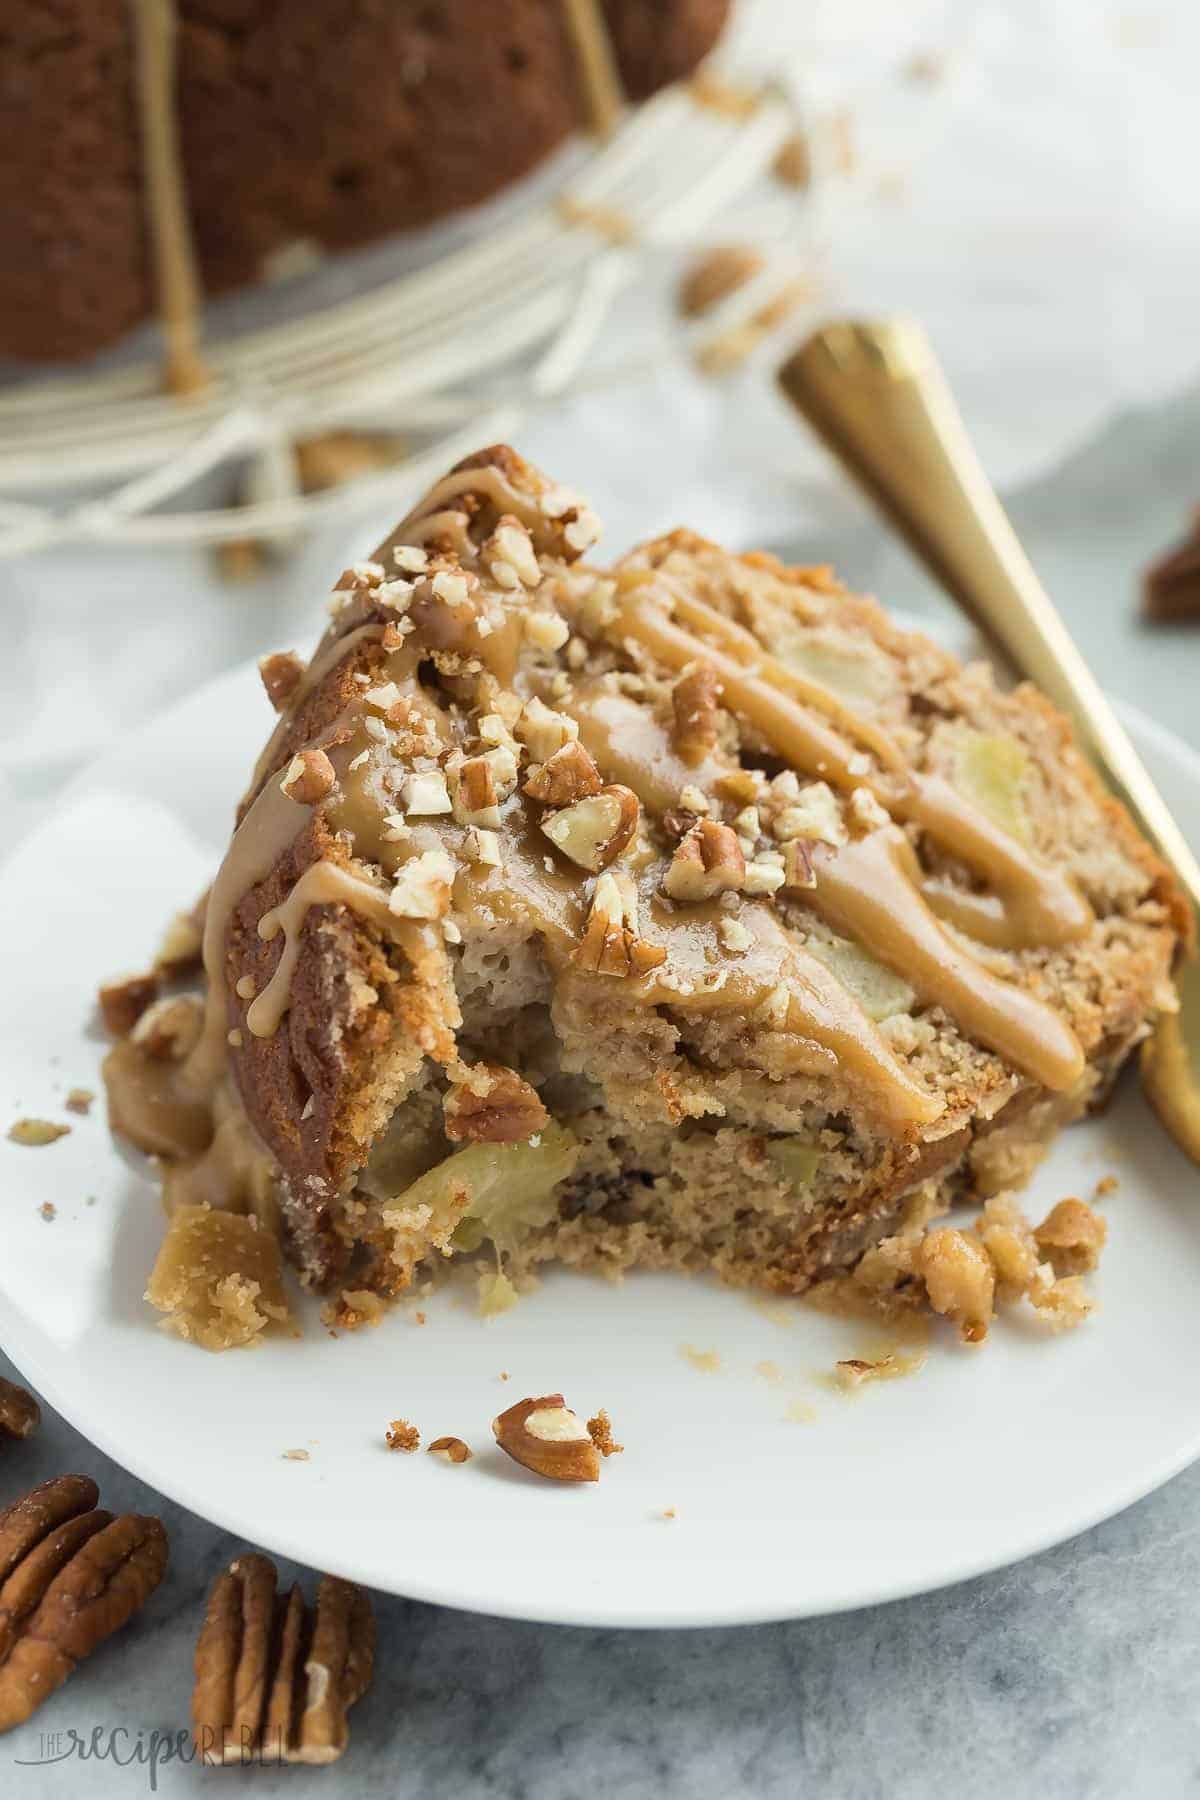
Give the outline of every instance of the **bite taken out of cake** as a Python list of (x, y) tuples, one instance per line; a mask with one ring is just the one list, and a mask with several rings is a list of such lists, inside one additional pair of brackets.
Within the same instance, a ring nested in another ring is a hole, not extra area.
[(925, 1225), (956, 1202), (1020, 1188), (1058, 1128), (1102, 1102), (1124, 1059), (1173, 1000), (1170, 969), (1187, 919), (1167, 872), (1077, 752), (1065, 721), (1030, 687), (1001, 693), (985, 665), (966, 666), (817, 569), (726, 552), (687, 530), (644, 544), (607, 569), (590, 560), (600, 527), (587, 505), (502, 446), (471, 456), (439, 482), (377, 551), (338, 579), (328, 628), (312, 659), (266, 658), (263, 679), (279, 716), (255, 768), (196, 935), (201, 991), (160, 997), (110, 1052), (106, 1072), (113, 1129), (158, 1158), (167, 1208), (195, 1228), (197, 1206), (249, 1216), (317, 1293), (395, 1296), (449, 1259), (471, 1259), (494, 1305), (547, 1259), (611, 1275), (636, 1266), (714, 1271), (725, 1281), (782, 1293), (863, 1294), (885, 1305), (938, 1303), (951, 1243), (926, 1270), (918, 1252)]

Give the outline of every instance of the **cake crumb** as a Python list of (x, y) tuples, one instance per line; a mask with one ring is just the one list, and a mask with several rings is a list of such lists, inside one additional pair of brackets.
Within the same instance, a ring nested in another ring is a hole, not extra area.
[(311, 1459), (309, 1450), (302, 1448), (290, 1448), (281, 1453), (283, 1460), (300, 1461), (307, 1461)]
[(420, 1444), (420, 1434), (417, 1428), (404, 1419), (396, 1419), (391, 1422), (386, 1434), (386, 1443), (389, 1450), (411, 1453), (417, 1450)]
[(54, 1203), (47, 1201), (42, 1204), (38, 1209), (41, 1217), (48, 1222), (53, 1221), (57, 1215), (57, 1208)]
[(1119, 1180), (1115, 1175), (1110, 1173), (1097, 1182), (1094, 1192), (1096, 1198), (1104, 1198), (1116, 1192), (1119, 1187)]
[(68, 1092), (65, 1099), (65, 1106), (68, 1111), (80, 1115), (88, 1115), (95, 1098), (93, 1090), (82, 1087), (73, 1087)]
[(664, 1508), (658, 1513), (657, 1517), (664, 1521), (674, 1521), (678, 1516), (676, 1507), (672, 1506)]
[(587, 1429), (593, 1443), (602, 1456), (606, 1458), (623, 1452), (624, 1446), (613, 1440), (611, 1422), (606, 1410), (601, 1408), (595, 1416), (587, 1421)]
[(786, 1422), (799, 1423), (810, 1423), (815, 1421), (818, 1416), (816, 1408), (806, 1401), (795, 1399), (789, 1403), (785, 1416)]
[(838, 1388), (850, 1392), (855, 1391), (867, 1384), (878, 1381), (888, 1381), (919, 1372), (926, 1360), (923, 1353), (904, 1355), (891, 1351), (877, 1358), (854, 1357), (838, 1361), (833, 1372), (833, 1381)]
[(337, 1301), (327, 1301), (321, 1311), (322, 1322), (328, 1327), (354, 1331), (367, 1327), (376, 1327), (381, 1323), (386, 1311), (385, 1303), (379, 1295), (369, 1290), (343, 1290)]
[(510, 1373), (506, 1370), (500, 1372), (498, 1378), (500, 1381), (507, 1382), (510, 1378)]
[(701, 1372), (715, 1373), (720, 1370), (720, 1356), (715, 1350), (701, 1350), (690, 1344), (685, 1344), (680, 1347), (680, 1353), (691, 1366)]
[(19, 1119), (10, 1127), (7, 1135), (12, 1142), (27, 1147), (43, 1147), (70, 1133), (71, 1126), (31, 1117)]
[(424, 1326), (427, 1321), (425, 1311), (417, 1311), (414, 1315), (414, 1321), (417, 1326)]
[(783, 1373), (778, 1364), (770, 1360), (763, 1360), (754, 1365), (754, 1373), (770, 1383), (777, 1383), (783, 1379)]

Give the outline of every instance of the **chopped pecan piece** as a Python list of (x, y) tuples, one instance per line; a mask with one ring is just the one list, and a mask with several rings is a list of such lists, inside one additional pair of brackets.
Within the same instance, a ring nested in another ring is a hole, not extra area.
[(21, 1439), (29, 1437), (40, 1423), (40, 1409), (35, 1399), (23, 1388), (5, 1379), (0, 1376), (0, 1442), (6, 1438)]
[(640, 817), (640, 804), (636, 795), (626, 787), (615, 784), (551, 814), (542, 821), (541, 830), (560, 851), (579, 866), (595, 874), (606, 869), (628, 845), (636, 832)]
[(568, 807), (581, 800), (600, 793), (603, 784), (596, 763), (578, 740), (568, 740), (545, 762), (540, 765), (524, 784), (524, 792), (539, 803), (554, 808)]
[(138, 1610), (161, 1580), (167, 1558), (167, 1539), (160, 1520), (130, 1515), (114, 1518), (95, 1509), (96, 1484), (81, 1476), (67, 1476), (42, 1484), (0, 1517), (0, 1733), (22, 1723), (65, 1681), (78, 1663)]
[(265, 690), (272, 706), (278, 712), (285, 710), (303, 675), (304, 665), (296, 652), (274, 652), (260, 659), (258, 666)]
[(159, 987), (157, 976), (151, 972), (125, 976), (100, 986), (98, 993), (99, 1006), (104, 1027), (114, 1036), (123, 1037), (128, 1036), (140, 1018), (157, 996)]
[(664, 813), (661, 821), (664, 832), (671, 841), (677, 842), (687, 835), (699, 820), (699, 814), (683, 807), (672, 807)]
[(280, 782), (282, 792), (300, 805), (316, 805), (328, 795), (335, 785), (336, 775), (328, 755), (321, 749), (305, 749), (294, 755)]
[(449, 1464), (461, 1465), (472, 1458), (473, 1453), (465, 1442), (456, 1436), (441, 1436), (428, 1445), (428, 1453), (435, 1456)]
[(163, 935), (154, 962), (154, 973), (170, 979), (190, 974), (199, 969), (202, 959), (202, 931), (199, 919), (194, 913), (178, 913), (170, 921)]
[(666, 948), (651, 943), (639, 936), (636, 895), (631, 882), (606, 873), (597, 881), (585, 935), (572, 954), (572, 961), (580, 968), (589, 972), (616, 977), (641, 976), (666, 961)]
[(663, 889), (670, 898), (684, 902), (694, 902), (712, 899), (724, 891), (739, 891), (745, 883), (746, 869), (745, 856), (734, 831), (728, 826), (702, 818), (678, 844), (663, 881)]
[(813, 859), (813, 842), (804, 838), (796, 838), (786, 842), (784, 849), (784, 888), (791, 890), (811, 889), (817, 885)]
[(323, 1575), (318, 1588), (315, 1616), (311, 1621), (299, 1587), (294, 1586), (285, 1598), (276, 1595), (277, 1570), (267, 1557), (255, 1552), (237, 1559), (213, 1586), (196, 1650), (192, 1714), (195, 1747), (204, 1764), (299, 1763), (325, 1764), (338, 1758), (348, 1742), (347, 1713), (369, 1685), (373, 1668), (375, 1628), (369, 1597), (353, 1584)]
[(675, 683), (672, 692), (673, 721), (672, 744), (681, 759), (692, 766), (698, 765), (716, 744), (721, 685), (714, 669), (709, 664), (699, 663), (686, 670)]
[(486, 829), (497, 829), (501, 822), (498, 806), (500, 797), (492, 762), (487, 755), (479, 755), (465, 760), (458, 769), (453, 801), (453, 808), (456, 818), (462, 823)]
[(446, 1093), (444, 1105), (445, 1134), (452, 1141), (511, 1143), (527, 1140), (543, 1129), (548, 1121), (548, 1115), (534, 1088), (513, 1069), (500, 1064), (484, 1063), (463, 1071)]

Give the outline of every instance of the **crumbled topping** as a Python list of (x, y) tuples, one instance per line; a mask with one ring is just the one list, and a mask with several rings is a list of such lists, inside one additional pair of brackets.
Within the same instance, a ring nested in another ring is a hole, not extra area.
[(452, 803), (444, 773), (439, 770), (409, 774), (404, 780), (401, 798), (405, 813), (410, 816), (430, 816), (451, 813)]
[(819, 782), (802, 789), (793, 804), (784, 807), (772, 820), (771, 831), (777, 840), (785, 843), (796, 838), (816, 839), (837, 848), (843, 846), (848, 839), (837, 799), (828, 784)]
[(765, 896), (773, 893), (783, 886), (785, 879), (785, 872), (783, 866), (764, 858), (746, 863), (743, 884), (743, 891), (750, 896)]
[(735, 919), (726, 917), (721, 919), (718, 924), (718, 931), (724, 947), (735, 953), (747, 951), (753, 944), (753, 936), (745, 926)]
[(593, 1443), (602, 1456), (606, 1458), (623, 1452), (624, 1446), (615, 1441), (612, 1434), (611, 1420), (606, 1410), (601, 1408), (596, 1415), (587, 1421), (587, 1429)]
[(549, 653), (557, 652), (566, 642), (570, 634), (568, 624), (558, 613), (542, 612), (526, 613), (524, 620), (524, 635), (535, 647)]
[(470, 862), (481, 866), (496, 867), (501, 865), (500, 843), (496, 831), (489, 829), (476, 827), (469, 830), (464, 843), (464, 852)]
[[(512, 587), (520, 583), (529, 588), (536, 588), (541, 580), (541, 571), (531, 538), (519, 521), (510, 515), (503, 515), (482, 550), (483, 559), (489, 566), (499, 585)], [(507, 572), (503, 576), (500, 572), (501, 567)]]
[(393, 548), (392, 555), (395, 566), (403, 572), (413, 574), (424, 573), (428, 564), (428, 556), (426, 551), (418, 546), (398, 545)]
[(578, 737), (578, 724), (565, 714), (550, 709), (539, 698), (535, 697), (526, 703), (513, 728), (515, 735), (526, 747), (533, 760), (544, 763), (565, 743)]
[(381, 584), (376, 595), (378, 602), (400, 615), (406, 614), (411, 604), (415, 591), (414, 582), (402, 579), (394, 579)]
[(881, 828), (890, 824), (890, 816), (868, 788), (858, 787), (851, 792), (849, 804), (851, 814), (855, 821), (864, 831), (868, 831)]
[(453, 607), (461, 606), (467, 603), (469, 596), (469, 584), (466, 574), (440, 569), (432, 578), (430, 586), (434, 596)]
[(448, 909), (455, 868), (452, 858), (443, 850), (433, 849), (424, 852), (402, 864), (396, 875), (389, 899), (389, 910), (399, 916), (424, 919), (440, 919)]

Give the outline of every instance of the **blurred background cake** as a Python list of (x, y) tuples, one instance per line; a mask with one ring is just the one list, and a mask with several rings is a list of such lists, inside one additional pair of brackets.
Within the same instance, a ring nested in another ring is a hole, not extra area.
[(624, 97), (635, 102), (693, 70), (721, 34), (730, 0), (490, 0), (134, 0), (3, 0), (4, 102), (0, 109), (0, 350), (12, 357), (39, 361), (86, 357), (144, 321), (155, 310), (154, 250), (147, 227), (147, 151), (160, 155), (150, 118), (158, 57), (174, 60), (165, 138), (182, 190), (199, 279), (209, 294), (259, 280), (289, 248), (341, 250), (432, 221), (485, 199), (526, 174), (589, 117), (589, 63), (608, 62)]

